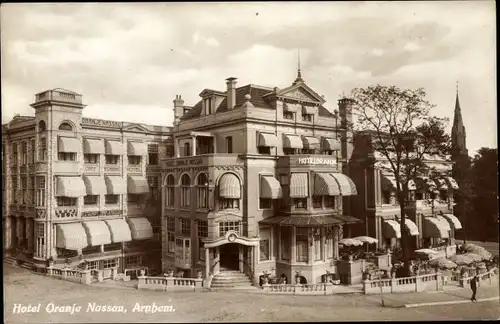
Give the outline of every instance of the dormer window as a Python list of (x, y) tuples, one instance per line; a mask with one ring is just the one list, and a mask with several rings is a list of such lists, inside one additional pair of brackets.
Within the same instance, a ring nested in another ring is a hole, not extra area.
[(211, 98), (206, 98), (205, 100), (204, 98), (205, 114), (208, 115), (212, 114), (213, 111), (212, 106), (212, 102)]
[(285, 119), (292, 120), (294, 119), (294, 115), (293, 112), (292, 112), (287, 111), (283, 112), (283, 118)]

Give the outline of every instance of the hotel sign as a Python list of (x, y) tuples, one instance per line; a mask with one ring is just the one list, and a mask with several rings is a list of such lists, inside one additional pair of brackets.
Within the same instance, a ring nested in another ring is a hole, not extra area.
[(317, 158), (313, 158), (310, 157), (306, 158), (299, 158), (298, 160), (298, 164), (301, 165), (328, 165), (332, 166), (337, 164), (336, 160), (335, 159)]

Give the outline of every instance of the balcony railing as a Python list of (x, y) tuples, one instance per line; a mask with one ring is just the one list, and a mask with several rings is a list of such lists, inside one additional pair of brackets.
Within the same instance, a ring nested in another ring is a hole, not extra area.
[(119, 165), (115, 165), (109, 164), (104, 166), (104, 172), (107, 174), (119, 174), (121, 171), (121, 166)]
[(83, 172), (86, 173), (99, 173), (99, 164), (84, 164), (84, 167)]
[(127, 173), (132, 173), (141, 174), (142, 172), (142, 166), (138, 165), (136, 166), (128, 166), (127, 169)]
[(78, 209), (75, 207), (58, 207), (56, 208), (55, 209), (55, 217), (61, 219), (66, 219), (77, 218), (78, 216)]

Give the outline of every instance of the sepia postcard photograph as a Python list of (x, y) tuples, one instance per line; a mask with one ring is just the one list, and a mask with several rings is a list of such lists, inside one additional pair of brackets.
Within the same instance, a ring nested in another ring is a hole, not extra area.
[(3, 309), (4, 323), (341, 322), (499, 320), (499, 230), (496, 53), (496, 1), (468, 1), (294, 1), (3, 3), (0, 7), (1, 54)]

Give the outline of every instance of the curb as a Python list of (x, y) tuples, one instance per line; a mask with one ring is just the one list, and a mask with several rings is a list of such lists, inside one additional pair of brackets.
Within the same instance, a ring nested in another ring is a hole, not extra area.
[[(458, 300), (456, 301), (452, 301), (434, 302), (424, 303), (410, 304), (406, 304), (405, 303), (404, 308), (411, 308), (429, 306), (447, 305), (460, 304), (472, 303), (472, 301), (470, 300)], [(489, 301), (500, 300), (500, 295), (495, 297), (486, 298), (482, 299), (478, 299), (477, 302), (485, 302)]]

